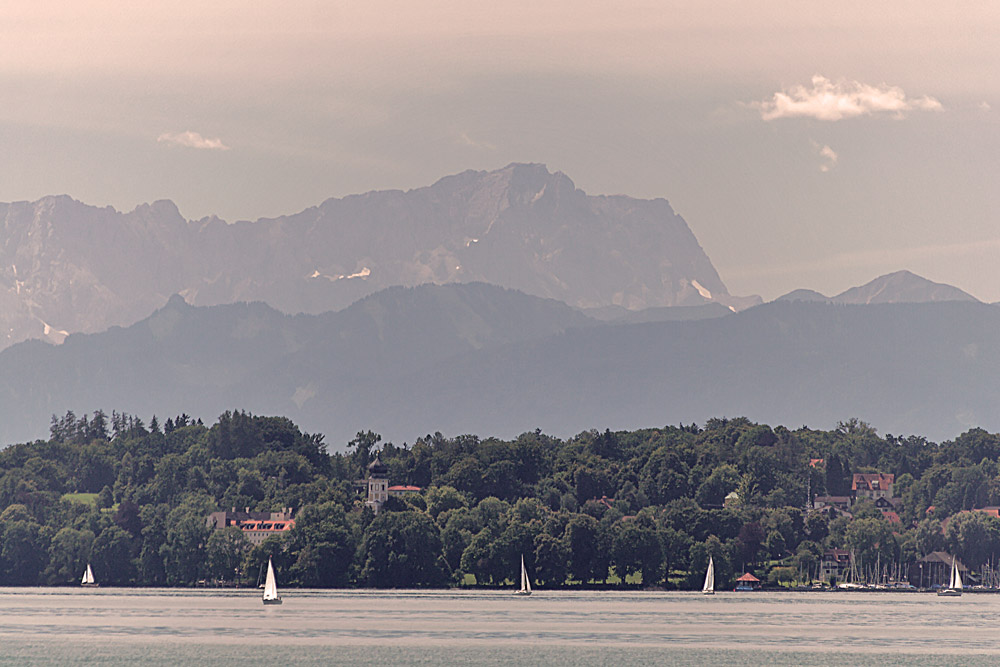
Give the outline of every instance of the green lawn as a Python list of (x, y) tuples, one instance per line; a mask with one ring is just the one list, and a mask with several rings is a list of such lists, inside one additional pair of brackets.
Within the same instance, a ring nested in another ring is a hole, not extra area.
[[(98, 493), (67, 493), (62, 496), (62, 499), (71, 502), (87, 505), (93, 507), (97, 507), (97, 501)], [(105, 508), (100, 511), (107, 513), (112, 513), (118, 510), (119, 504), (115, 503), (111, 508)]]
[(67, 493), (62, 496), (62, 500), (67, 500), (71, 502), (89, 505), (96, 507), (96, 504), (98, 493)]

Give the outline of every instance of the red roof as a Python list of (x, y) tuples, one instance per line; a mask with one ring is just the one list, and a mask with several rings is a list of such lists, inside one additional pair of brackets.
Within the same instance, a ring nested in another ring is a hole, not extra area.
[(419, 486), (405, 485), (396, 485), (388, 487), (388, 491), (415, 492), (419, 492), (423, 489)]
[(854, 473), (852, 483), (852, 490), (856, 491), (860, 489), (875, 490), (885, 490), (894, 483), (894, 474), (872, 473)]
[(739, 577), (736, 581), (741, 582), (759, 582), (760, 580), (753, 575), (749, 573), (745, 573), (745, 574)]

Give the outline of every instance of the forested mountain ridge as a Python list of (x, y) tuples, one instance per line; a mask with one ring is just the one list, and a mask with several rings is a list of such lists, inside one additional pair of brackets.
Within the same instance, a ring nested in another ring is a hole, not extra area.
[[(439, 399), (455, 409), (438, 422), (450, 433), (482, 430), (510, 436), (509, 416), (520, 415), (522, 424), (565, 436), (567, 426), (624, 428), (687, 416), (697, 420), (736, 414), (774, 423), (812, 426), (838, 423), (846, 415), (857, 415), (885, 431), (897, 433), (919, 432), (942, 441), (974, 426), (1000, 430), (1000, 389), (994, 379), (1000, 374), (1000, 307), (974, 302), (952, 302), (848, 306), (820, 303), (776, 302), (717, 319), (572, 329), (548, 338), (463, 355), (406, 379), (427, 389), (403, 403), (397, 393), (385, 396), (406, 409), (381, 427), (395, 436), (400, 425), (421, 423), (421, 415), (432, 415)], [(479, 378), (509, 378), (504, 390), (491, 383), (492, 391), (475, 391)]]
[(310, 428), (342, 436), (341, 445), (355, 432), (336, 427), (337, 420), (349, 418), (357, 392), (397, 382), (402, 376), (467, 351), (548, 336), (571, 327), (593, 326), (598, 323), (564, 304), (481, 283), (388, 288), (338, 312), (319, 315), (285, 315), (260, 302), (207, 307), (190, 306), (178, 295), (149, 317), (133, 325), (99, 334), (69, 336), (61, 346), (31, 340), (0, 352), (0, 441), (11, 442), (39, 437), (38, 425), (46, 416), (71, 409), (90, 412), (107, 403), (139, 412), (160, 404), (169, 412), (223, 411), (237, 405), (264, 412), (309, 416)]
[(69, 333), (102, 331), (113, 325), (128, 326), (161, 306), (172, 294), (179, 293), (196, 306), (260, 300), (285, 313), (317, 313), (343, 309), (362, 297), (390, 286), (482, 281), (583, 307), (617, 305), (634, 308), (715, 302), (741, 307), (759, 302), (759, 298), (732, 298), (687, 224), (664, 199), (642, 200), (621, 196), (591, 196), (576, 188), (568, 177), (539, 165), (514, 164), (493, 172), (467, 171), (410, 191), (380, 191), (328, 200), (293, 215), (232, 224), (213, 218), (187, 222), (172, 202), (158, 201), (126, 213), (89, 206), (64, 196), (0, 205), (0, 331), (0, 347), (33, 337), (59, 342)]
[[(512, 439), (426, 435), (407, 447), (381, 442), (372, 431), (358, 433), (346, 453), (326, 454), (322, 436), (306, 434), (285, 418), (226, 411), (210, 427), (185, 415), (150, 420), (99, 411), (91, 415), (52, 417), (49, 439), (12, 446), (0, 452), (0, 538), (5, 556), (0, 566), (0, 585), (74, 584), (88, 561), (104, 584), (190, 586), (202, 581), (254, 586), (260, 564), (272, 556), (285, 586), (391, 586), (502, 585), (514, 578), (522, 554), (536, 584), (553, 587), (632, 582), (647, 586), (698, 587), (709, 555), (715, 559), (720, 587), (746, 569), (775, 584), (812, 570), (826, 548), (852, 549), (865, 563), (911, 563), (924, 554), (947, 548), (975, 572), (1000, 554), (1000, 518), (970, 509), (1000, 504), (1000, 436), (976, 429), (939, 445), (918, 437), (881, 436), (865, 423), (850, 419), (831, 431), (773, 428), (741, 418), (633, 431), (588, 431), (564, 440), (533, 431)], [(856, 472), (884, 472), (895, 475), (895, 518), (860, 498), (849, 514), (810, 509), (813, 496), (849, 493)], [(264, 511), (295, 509), (295, 527), (253, 547), (238, 527), (211, 530), (208, 514), (232, 507)], [(354, 484), (377, 452), (392, 484), (419, 485), (421, 492), (389, 500), (375, 516)]]
[(564, 438), (583, 428), (633, 428), (638, 425), (739, 414), (770, 423), (824, 426), (855, 414), (885, 432), (919, 432), (941, 441), (976, 426), (999, 429), (1000, 308), (975, 302), (850, 305), (780, 301), (717, 318), (603, 325), (562, 304), (483, 284), (385, 289), (336, 314), (288, 316), (259, 303), (195, 308), (178, 297), (142, 323), (100, 334), (71, 336), (61, 347), (30, 341), (0, 352), (0, 442), (37, 438), (48, 415), (73, 410), (86, 413), (110, 404), (133, 413), (219, 413), (236, 405), (259, 413), (287, 415), (311, 432), (323, 432), (337, 448), (360, 429), (374, 428), (399, 443), (427, 432), (489, 432), (505, 438), (534, 427)]

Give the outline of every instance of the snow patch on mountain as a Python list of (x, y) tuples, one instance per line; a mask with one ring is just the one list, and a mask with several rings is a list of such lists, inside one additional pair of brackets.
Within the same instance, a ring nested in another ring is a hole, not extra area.
[(692, 279), (691, 283), (702, 297), (708, 300), (712, 300), (712, 294), (709, 290), (704, 287), (696, 280)]

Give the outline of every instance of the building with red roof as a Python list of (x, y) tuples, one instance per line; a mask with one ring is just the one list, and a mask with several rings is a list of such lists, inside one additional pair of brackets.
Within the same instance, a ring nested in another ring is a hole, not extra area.
[(220, 530), (229, 526), (239, 527), (250, 543), (257, 546), (273, 534), (282, 534), (290, 530), (295, 525), (292, 508), (284, 508), (281, 512), (251, 511), (248, 507), (239, 512), (235, 507), (230, 510), (211, 513), (206, 521), (206, 525), (213, 530)]
[(255, 546), (260, 544), (273, 535), (279, 535), (291, 530), (295, 524), (294, 519), (276, 521), (272, 520), (248, 520), (239, 523), (239, 526), (247, 540)]
[(407, 485), (394, 485), (387, 488), (389, 496), (401, 496), (409, 494), (419, 493), (423, 490), (420, 486)]
[(863, 497), (874, 500), (878, 498), (893, 498), (893, 492), (894, 474), (872, 473), (854, 473), (852, 483), (852, 493), (856, 498)]

